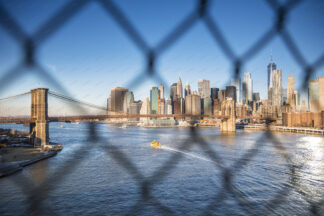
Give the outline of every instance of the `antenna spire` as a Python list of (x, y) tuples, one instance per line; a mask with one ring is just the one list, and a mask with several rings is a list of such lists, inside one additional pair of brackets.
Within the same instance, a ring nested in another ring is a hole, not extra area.
[(272, 49), (271, 47), (271, 53), (270, 55), (271, 59), (271, 63), (272, 61)]

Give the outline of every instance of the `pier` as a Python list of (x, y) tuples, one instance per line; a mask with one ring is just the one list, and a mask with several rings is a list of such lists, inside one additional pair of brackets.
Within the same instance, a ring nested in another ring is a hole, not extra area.
[(282, 132), (298, 133), (309, 134), (315, 134), (324, 136), (324, 130), (322, 129), (308, 128), (298, 127), (294, 127), (276, 126), (271, 126), (267, 127), (263, 125), (246, 125), (245, 124), (244, 129), (261, 130), (266, 130)]

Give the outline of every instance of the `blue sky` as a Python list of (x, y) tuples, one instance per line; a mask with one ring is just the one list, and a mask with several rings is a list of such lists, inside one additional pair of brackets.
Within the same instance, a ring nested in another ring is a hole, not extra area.
[[(117, 86), (127, 86), (133, 79), (145, 69), (145, 58), (143, 54), (129, 38), (112, 17), (103, 10), (97, 2), (89, 4), (59, 29), (40, 46), (37, 53), (37, 59), (70, 94), (76, 98), (100, 105), (106, 105), (106, 100), (110, 92), (110, 88)], [(157, 70), (169, 86), (181, 76), (184, 85), (187, 81), (193, 89), (197, 89), (197, 81), (202, 78), (211, 80), (211, 87), (224, 88), (229, 82), (233, 68), (231, 63), (211, 36), (203, 23), (199, 21), (179, 40), (159, 57), (157, 63)], [(265, 32), (270, 28), (276, 16), (265, 1), (255, 0), (239, 1), (241, 0), (221, 1), (214, 0), (210, 6), (210, 13), (234, 51), (238, 56), (243, 54)], [(149, 46), (154, 47), (182, 20), (196, 7), (196, 1), (184, 0), (114, 0), (145, 40)], [(287, 22), (287, 28), (299, 48), (308, 62), (312, 63), (324, 53), (324, 1), (318, 0), (310, 0), (302, 3), (295, 8), (289, 16)], [(298, 86), (301, 81), (301, 69), (295, 61), (280, 37), (276, 37), (244, 65), (242, 72), (248, 72), (252, 74), (254, 92), (260, 92), (262, 98), (266, 98), (266, 67), (269, 62), (271, 48), (273, 53), (273, 59), (279, 69), (283, 70), (283, 83), (286, 87), (289, 74), (295, 75), (295, 82)], [(34, 0), (2, 0), (1, 2), (28, 34), (32, 34), (67, 1), (61, 0), (54, 1)], [(0, 77), (20, 62), (23, 58), (21, 46), (0, 24)], [(47, 87), (54, 91), (60, 91), (55, 87), (32, 73), (17, 77), (14, 82), (8, 84), (0, 94), (0, 97), (17, 94), (38, 87)], [(149, 90), (152, 86), (161, 84), (152, 80), (144, 80), (134, 89), (135, 99), (143, 99), (149, 95)], [(320, 67), (313, 78), (324, 75), (324, 67)]]

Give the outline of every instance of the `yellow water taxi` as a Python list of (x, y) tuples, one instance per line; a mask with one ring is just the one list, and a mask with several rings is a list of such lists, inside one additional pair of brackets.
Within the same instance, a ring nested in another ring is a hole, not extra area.
[(153, 141), (152, 141), (150, 145), (152, 146), (150, 147), (161, 147), (161, 144), (155, 140)]

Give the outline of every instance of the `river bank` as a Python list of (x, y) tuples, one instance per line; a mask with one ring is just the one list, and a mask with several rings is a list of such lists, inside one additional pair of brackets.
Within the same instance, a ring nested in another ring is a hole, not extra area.
[(22, 170), (23, 167), (30, 165), (53, 156), (57, 154), (57, 151), (45, 151), (40, 148), (35, 148), (33, 144), (30, 143), (27, 131), (19, 131), (11, 129), (0, 129), (0, 178), (6, 176), (10, 175), (18, 171)]
[(324, 130), (312, 128), (293, 127), (277, 126), (271, 126), (267, 127), (264, 125), (245, 125), (244, 128), (244, 130), (253, 130), (262, 131), (269, 130), (275, 132), (286, 132), (293, 133), (310, 134), (320, 135), (324, 136)]

